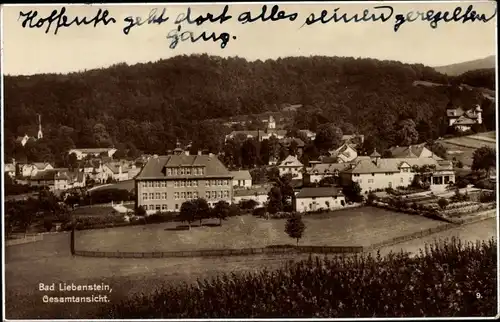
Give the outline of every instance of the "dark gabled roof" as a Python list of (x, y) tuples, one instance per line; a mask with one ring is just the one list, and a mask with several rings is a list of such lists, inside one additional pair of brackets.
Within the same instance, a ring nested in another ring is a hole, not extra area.
[[(205, 170), (203, 176), (192, 176), (193, 178), (206, 177), (217, 177), (232, 178), (232, 175), (217, 157), (208, 155), (187, 155), (183, 154), (177, 155), (156, 156), (149, 159), (141, 172), (134, 178), (138, 180), (151, 179), (175, 178), (172, 176), (166, 177), (164, 173), (164, 168), (171, 167), (203, 167)], [(192, 177), (185, 175), (183, 176), (175, 176), (182, 178)]]
[(250, 172), (247, 170), (240, 170), (238, 171), (233, 171), (229, 172), (233, 175), (233, 180), (252, 180), (252, 178)]
[(296, 195), (296, 199), (303, 198), (324, 197), (329, 197), (342, 196), (342, 190), (341, 188), (333, 187), (307, 187), (309, 188), (304, 188), (300, 190), (300, 192)]

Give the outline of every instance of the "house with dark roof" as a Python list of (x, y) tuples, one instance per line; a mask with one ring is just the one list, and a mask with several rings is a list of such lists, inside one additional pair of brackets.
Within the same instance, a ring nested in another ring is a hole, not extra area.
[(231, 203), (233, 196), (233, 175), (216, 156), (212, 154), (204, 155), (200, 153), (191, 156), (188, 151), (174, 151), (174, 154), (159, 156), (155, 155), (149, 159), (135, 179), (136, 207), (142, 206), (150, 214), (159, 211), (179, 211), (183, 202), (194, 199), (203, 198), (212, 206), (221, 200)]
[(472, 126), (476, 124), (482, 124), (482, 109), (478, 103), (475, 107), (467, 110), (465, 110), (461, 107), (453, 108), (455, 107), (449, 107), (447, 110), (447, 115), (450, 127), (454, 127), (457, 131), (467, 131), (471, 130)]
[(237, 171), (230, 171), (233, 176), (233, 187), (238, 188), (248, 188), (252, 187), (252, 178), (250, 172), (247, 170), (241, 170)]
[(392, 157), (397, 158), (433, 158), (436, 160), (443, 160), (436, 155), (430, 150), (425, 146), (425, 142), (421, 144), (406, 146), (395, 146), (390, 148), (389, 151)]
[(329, 152), (331, 158), (335, 160), (334, 164), (335, 163), (343, 163), (350, 162), (357, 158), (358, 154), (355, 145), (348, 143), (344, 143), (338, 148)]
[(342, 189), (337, 187), (306, 187), (301, 189), (295, 197), (295, 210), (298, 212), (303, 212), (314, 211), (322, 209), (328, 210), (326, 209), (332, 210), (344, 207), (346, 203), (345, 198), (342, 192)]
[(252, 200), (256, 201), (258, 206), (264, 206), (268, 199), (268, 194), (272, 186), (263, 186), (261, 187), (256, 187), (241, 189), (235, 189), (233, 193), (233, 197), (232, 201), (237, 204), (243, 201), (248, 200)]
[(435, 191), (445, 190), (450, 183), (455, 181), (455, 173), (451, 162), (444, 160), (437, 160), (433, 158), (381, 158), (379, 153), (372, 153), (369, 159), (363, 158), (350, 163), (340, 174), (341, 183), (358, 182), (364, 194), (374, 190), (381, 189), (402, 187), (406, 187), (412, 184), (414, 177), (419, 173), (419, 169), (429, 168), (429, 174), (428, 172), (430, 188)]
[(69, 169), (63, 168), (56, 168), (37, 172), (29, 178), (29, 183), (31, 186), (46, 187), (53, 191), (62, 191), (73, 188), (80, 187), (85, 187), (86, 183), (86, 177), (84, 173), (80, 171), (69, 171)]

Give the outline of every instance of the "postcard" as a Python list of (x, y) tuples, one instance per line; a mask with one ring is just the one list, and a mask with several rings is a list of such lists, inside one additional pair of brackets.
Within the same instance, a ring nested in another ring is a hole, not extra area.
[(2, 5), (1, 25), (3, 217), (3, 301), (6, 320), (289, 319), (319, 319), (493, 317), (498, 315), (497, 67), (496, 1), (445, 2), (304, 2)]

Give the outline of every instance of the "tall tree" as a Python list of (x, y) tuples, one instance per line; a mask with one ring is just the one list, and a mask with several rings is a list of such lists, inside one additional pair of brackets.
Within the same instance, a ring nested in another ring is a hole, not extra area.
[(485, 170), (488, 176), (489, 177), (491, 169), (496, 167), (496, 154), (495, 149), (485, 146), (475, 150), (473, 154), (473, 162), (471, 168), (475, 171), (480, 170)]
[(338, 127), (332, 124), (323, 124), (318, 127), (318, 131), (316, 135), (315, 141), (315, 145), (321, 153), (325, 153), (332, 149), (338, 148), (341, 144), (343, 133), (342, 135), (342, 130)]

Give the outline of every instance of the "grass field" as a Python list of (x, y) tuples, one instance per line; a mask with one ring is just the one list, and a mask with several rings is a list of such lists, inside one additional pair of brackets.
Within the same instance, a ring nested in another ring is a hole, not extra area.
[(462, 151), (458, 154), (449, 154), (450, 161), (454, 156), (457, 161), (461, 161), (464, 165), (469, 167), (472, 165), (473, 155), (474, 151), (480, 147), (487, 146), (492, 148), (496, 148), (496, 131), (486, 132), (476, 134), (469, 136), (459, 137), (444, 139), (437, 141), (448, 151)]
[[(97, 304), (42, 304), (43, 292), (37, 291), (38, 283), (68, 282), (79, 283), (107, 283), (113, 288), (109, 298), (113, 304), (133, 294), (152, 291), (163, 283), (193, 282), (198, 278), (209, 278), (223, 272), (243, 272), (277, 268), (289, 261), (304, 259), (308, 255), (258, 255), (246, 257), (198, 258), (154, 259), (118, 259), (71, 257), (69, 250), (69, 234), (47, 235), (42, 242), (9, 247), (6, 250), (6, 317), (10, 319), (17, 318), (31, 319), (40, 318), (50, 319), (61, 318), (75, 318), (86, 319), (93, 318)], [(496, 236), (496, 219), (489, 219), (481, 222), (460, 227), (423, 238), (381, 249), (382, 255), (403, 249), (414, 252), (436, 238), (456, 236), (468, 241), (484, 240)]]
[[(76, 250), (122, 251), (139, 252), (237, 248), (264, 247), (271, 245), (296, 243), (284, 233), (285, 219), (266, 220), (248, 215), (239, 217), (233, 217), (223, 222), (222, 226), (206, 227), (193, 227), (189, 230), (176, 230), (177, 226), (186, 224), (173, 222), (143, 226), (130, 226), (107, 229), (78, 231), (76, 239)], [(445, 223), (420, 216), (415, 216), (393, 212), (377, 208), (364, 207), (338, 211), (328, 214), (307, 216), (303, 219), (307, 227), (304, 236), (300, 241), (301, 245), (356, 246), (369, 245), (380, 241), (426, 229), (436, 227)], [(215, 220), (213, 224), (219, 222)]]

